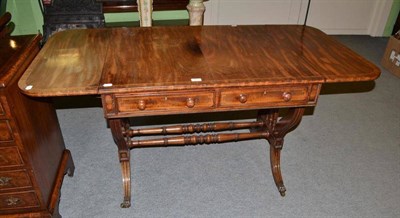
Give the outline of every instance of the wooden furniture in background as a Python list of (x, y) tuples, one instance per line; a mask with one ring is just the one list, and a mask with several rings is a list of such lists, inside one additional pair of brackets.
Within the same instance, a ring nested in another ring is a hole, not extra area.
[(104, 16), (102, 10), (102, 4), (97, 2), (93, 0), (42, 0), (39, 2), (43, 15), (44, 25), (43, 23), (44, 42), (53, 34), (60, 31), (68, 29), (97, 28), (104, 27)]
[(60, 190), (64, 175), (68, 171), (69, 176), (73, 175), (74, 167), (70, 153), (65, 147), (61, 132), (55, 111), (51, 102), (45, 98), (32, 98), (22, 94), (17, 85), (18, 80), (39, 51), (40, 35), (27, 36), (5, 36), (0, 38), (0, 158), (0, 217), (59, 217), (58, 207), (60, 194)]
[[(178, 10), (187, 9), (189, 13), (189, 24), (193, 26), (202, 25), (205, 8), (202, 0), (153, 0), (137, 0), (137, 2), (133, 0), (82, 0), (78, 1), (64, 0), (41, 0), (40, 2), (44, 20), (43, 30), (44, 34), (44, 43), (53, 34), (60, 31), (68, 29), (97, 28), (105, 27), (105, 21), (103, 12), (134, 12), (138, 11), (140, 19), (139, 22), (141, 26), (145, 27), (152, 26), (152, 16), (153, 8), (156, 10)], [(187, 23), (186, 21), (176, 20), (173, 25)], [(111, 23), (106, 26), (121, 26), (121, 23), (115, 24)], [(160, 21), (159, 24), (168, 24), (172, 21)], [(127, 22), (123, 22), (122, 26), (126, 26)], [(130, 26), (132, 25), (132, 22), (128, 22)], [(137, 22), (133, 22), (135, 26)]]
[[(95, 0), (102, 2), (103, 6), (103, 12), (105, 13), (126, 12), (137, 12), (138, 10), (138, 5), (136, 0)], [(153, 10), (157, 11), (172, 10), (186, 10), (186, 8), (189, 2), (189, 0), (153, 0)]]
[[(283, 183), (280, 167), (280, 153), (285, 135), (299, 124), (305, 108), (316, 105), (321, 85), (327, 83), (367, 81), (376, 79), (380, 73), (379, 68), (317, 29), (296, 25), (266, 25), (264, 26), (190, 26), (72, 30), (55, 35), (44, 47), (20, 80), (19, 86), (27, 95), (39, 97), (101, 94), (104, 113), (111, 129), (114, 140), (118, 147), (118, 155), (122, 170), (124, 193), (123, 207), (129, 207), (131, 202), (130, 149), (142, 147), (197, 144), (205, 144), (261, 138), (269, 140), (271, 167), (274, 180), (281, 195), (285, 194), (286, 189)], [(259, 114), (255, 122), (240, 122), (194, 125), (181, 125), (166, 127), (138, 129), (132, 128), (128, 118), (143, 116), (250, 110), (259, 109)], [(249, 133), (237, 133), (201, 135), (197, 134), (141, 140), (135, 137), (142, 135), (155, 135), (180, 134), (240, 129), (251, 129)], [(289, 108), (288, 113), (280, 114), (278, 108)]]

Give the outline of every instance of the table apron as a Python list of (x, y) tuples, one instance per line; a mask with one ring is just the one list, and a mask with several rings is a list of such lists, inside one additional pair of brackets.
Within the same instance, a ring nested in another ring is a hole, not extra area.
[(113, 118), (134, 117), (158, 115), (183, 114), (231, 111), (277, 108), (298, 107), (315, 106), (320, 92), (321, 84), (299, 84), (301, 85), (268, 86), (242, 87), (207, 89), (174, 90), (119, 93), (103, 94), (102, 97), (103, 110), (106, 118)]

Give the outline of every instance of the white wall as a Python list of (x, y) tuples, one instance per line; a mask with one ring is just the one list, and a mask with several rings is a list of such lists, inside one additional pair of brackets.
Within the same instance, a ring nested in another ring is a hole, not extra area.
[[(308, 18), (307, 25), (316, 27), (329, 34), (364, 34), (376, 36), (382, 35), (392, 4), (393, 0), (311, 0), (311, 3)], [(304, 22), (308, 0), (211, 0), (206, 3), (205, 24), (210, 25), (214, 24), (219, 25), (262, 24), (303, 24)]]

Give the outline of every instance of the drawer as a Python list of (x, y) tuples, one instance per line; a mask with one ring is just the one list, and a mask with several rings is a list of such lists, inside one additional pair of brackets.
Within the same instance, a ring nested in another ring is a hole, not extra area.
[(118, 109), (118, 112), (134, 112), (157, 111), (181, 111), (181, 112), (207, 108), (208, 109), (214, 107), (214, 92), (205, 92), (203, 93), (193, 93), (195, 94), (187, 93), (164, 93), (161, 95), (156, 94), (152, 95), (141, 96), (129, 95), (124, 95), (116, 96), (116, 100)]
[(9, 120), (0, 120), (0, 143), (3, 142), (8, 142), (13, 141), (13, 137), (12, 130), (10, 125)]
[(21, 156), (19, 151), (17, 147), (2, 147), (4, 148), (0, 148), (0, 167), (4, 167), (21, 166), (24, 164)]
[(14, 171), (6, 171), (0, 172), (0, 190), (8, 190), (18, 188), (27, 188), (32, 187), (32, 184), (28, 174), (25, 170), (16, 170)]
[(7, 209), (17, 209), (28, 208), (39, 207), (40, 205), (38, 199), (34, 191), (30, 191), (28, 192), (10, 193), (4, 194), (0, 194), (0, 210)]
[(308, 92), (308, 86), (300, 86), (298, 87), (285, 87), (273, 88), (269, 87), (257, 88), (253, 88), (233, 90), (221, 90), (221, 96), (220, 103), (221, 107), (238, 107), (243, 106), (247, 107), (252, 106), (293, 106), (298, 105), (307, 104), (309, 99)]

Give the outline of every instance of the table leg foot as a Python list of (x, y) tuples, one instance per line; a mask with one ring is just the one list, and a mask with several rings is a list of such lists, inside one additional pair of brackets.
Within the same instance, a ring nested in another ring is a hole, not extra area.
[(121, 208), (129, 208), (131, 206), (131, 202), (129, 201), (123, 201), (120, 205)]
[(279, 191), (281, 196), (284, 197), (285, 195), (286, 190), (285, 186), (281, 185), (283, 186), (279, 187), (278, 188)]

